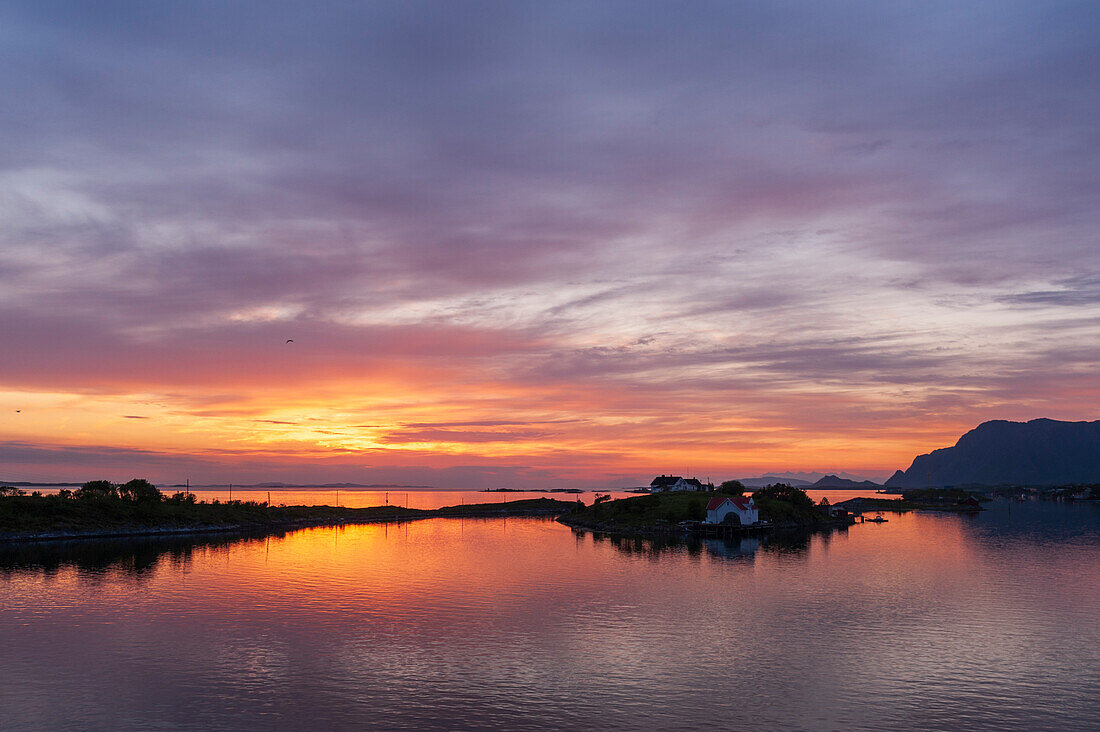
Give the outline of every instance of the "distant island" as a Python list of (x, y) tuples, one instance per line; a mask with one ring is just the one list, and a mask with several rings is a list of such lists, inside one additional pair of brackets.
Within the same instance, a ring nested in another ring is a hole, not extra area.
[(486, 488), (480, 492), (495, 493), (557, 493), (580, 494), (586, 491), (576, 488), (552, 488), (548, 489), (506, 488)]
[(839, 477), (835, 475), (828, 475), (823, 477), (814, 483), (810, 487), (814, 489), (834, 488), (853, 489), (875, 489), (883, 487), (882, 485), (869, 480), (858, 481)]
[(812, 481), (796, 479), (773, 475), (764, 475), (764, 476), (752, 478), (743, 478), (738, 481), (748, 488), (761, 488), (769, 485), (782, 484), (791, 485), (796, 487), (805, 488), (813, 485)]
[[(195, 489), (220, 489), (229, 486), (243, 490), (258, 489), (339, 489), (362, 490), (396, 489), (435, 490), (435, 486), (421, 485), (379, 484), (336, 483), (314, 484), (295, 484), (279, 482), (264, 482), (251, 484), (214, 484), (190, 485), (189, 487)], [(175, 484), (169, 487), (181, 488), (186, 486), (183, 484)]]
[(1022, 423), (998, 420), (986, 422), (963, 435), (953, 447), (944, 448), (916, 457), (907, 470), (899, 470), (884, 484), (888, 488), (916, 488), (976, 485), (989, 486), (1009, 485), (1042, 486), (1100, 483), (1100, 421), (1084, 422), (1066, 422), (1043, 418)]
[[(243, 484), (228, 483), (216, 484), (188, 484), (180, 483), (167, 485), (166, 488), (183, 488), (199, 490), (214, 489), (223, 489), (231, 486), (242, 490), (263, 489), (340, 489), (363, 490), (397, 489), (418, 490), (437, 490), (436, 486), (422, 485), (336, 483), (314, 484), (294, 484), (279, 482), (261, 482), (263, 483)], [(0, 486), (7, 486), (27, 488), (51, 488), (78, 487), (82, 485), (82, 481), (68, 482), (50, 482), (12, 481), (0, 480)]]
[(877, 488), (882, 486), (870, 480), (845, 477), (834, 474), (827, 474), (816, 480), (796, 479), (782, 475), (766, 474), (760, 477), (743, 478), (738, 481), (747, 488), (758, 488), (770, 485), (782, 484), (807, 489), (836, 488)]

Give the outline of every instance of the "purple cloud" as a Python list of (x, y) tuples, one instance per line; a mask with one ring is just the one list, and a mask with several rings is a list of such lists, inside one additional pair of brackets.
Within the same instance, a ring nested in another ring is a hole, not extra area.
[[(0, 8), (0, 95), (15, 100), (0, 120), (0, 279), (0, 390), (186, 393), (195, 414), (231, 414), (275, 425), (248, 402), (255, 389), (311, 390), (359, 379), (363, 385), (399, 374), (436, 392), (446, 384), (470, 417), (399, 414), (393, 440), (447, 438), (471, 444), (549, 432), (584, 430), (613, 403), (622, 419), (644, 424), (655, 413), (713, 414), (716, 395), (774, 425), (806, 420), (857, 434), (866, 415), (894, 425), (902, 402), (921, 414), (977, 423), (994, 412), (1051, 410), (1086, 419), (1091, 388), (1077, 377), (1098, 367), (1100, 232), (1099, 18), (1089, 3), (898, 6), (887, 4), (466, 3), (268, 4), (199, 2), (173, 6), (26, 0)], [(486, 384), (535, 407), (517, 416)], [(741, 444), (764, 438), (720, 433), (708, 439)], [(571, 415), (549, 414), (549, 403), (567, 403)]]

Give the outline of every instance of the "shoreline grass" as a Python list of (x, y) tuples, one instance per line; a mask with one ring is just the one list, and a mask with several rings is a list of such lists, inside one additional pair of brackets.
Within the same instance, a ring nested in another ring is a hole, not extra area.
[(7, 542), (224, 532), (259, 532), (319, 526), (409, 521), (429, 518), (519, 516), (553, 516), (574, 509), (575, 502), (543, 498), (497, 503), (472, 504), (431, 509), (409, 509), (397, 506), (380, 506), (360, 508), (325, 506), (273, 506), (253, 501), (197, 501), (192, 494), (178, 494), (170, 498), (127, 499), (117, 495), (26, 495), (10, 490), (0, 496), (0, 541)]

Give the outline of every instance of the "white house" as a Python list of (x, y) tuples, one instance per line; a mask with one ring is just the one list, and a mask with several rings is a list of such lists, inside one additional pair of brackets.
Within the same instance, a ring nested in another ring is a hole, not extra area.
[(702, 491), (706, 489), (700, 481), (694, 478), (688, 479), (678, 476), (657, 476), (651, 483), (650, 487), (652, 491)]
[(707, 506), (706, 524), (722, 524), (730, 514), (736, 516), (740, 525), (745, 526), (757, 523), (759, 519), (757, 508), (751, 496), (745, 497), (719, 496), (712, 499)]

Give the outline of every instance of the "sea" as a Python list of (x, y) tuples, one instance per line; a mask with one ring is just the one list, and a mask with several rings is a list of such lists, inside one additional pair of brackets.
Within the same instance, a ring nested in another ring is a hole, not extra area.
[[(565, 730), (1100, 730), (1100, 504), (997, 500), (977, 515), (884, 512), (887, 522), (819, 533), (674, 543), (580, 533), (546, 518), (432, 519), (405, 523), (303, 529), (270, 536), (209, 535), (135, 540), (89, 540), (0, 546), (0, 730), (315, 730), (402, 729)], [(398, 490), (340, 491), (340, 504), (433, 507), (547, 495)], [(336, 503), (335, 490), (273, 491), (272, 503)], [(810, 492), (835, 502), (860, 492)], [(233, 498), (267, 500), (235, 490)]]

